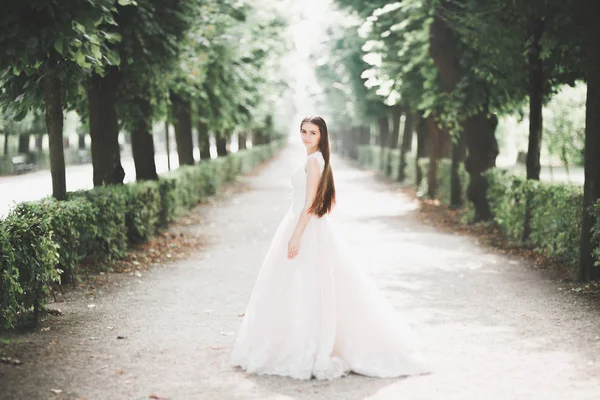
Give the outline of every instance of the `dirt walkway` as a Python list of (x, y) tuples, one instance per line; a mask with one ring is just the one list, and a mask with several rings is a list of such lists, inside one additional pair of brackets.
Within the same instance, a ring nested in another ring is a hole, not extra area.
[[(259, 267), (274, 232), (289, 203), (289, 164), (302, 160), (302, 149), (290, 147), (255, 175), (240, 179), (240, 190), (213, 205), (199, 208), (193, 212), (201, 224), (187, 227), (205, 235), (207, 244), (187, 260), (152, 269), (140, 277), (116, 275), (93, 300), (94, 308), (84, 296), (73, 294), (73, 301), (59, 305), (64, 313), (48, 331), (21, 336), (22, 344), (0, 347), (0, 356), (19, 355), (23, 364), (17, 367), (0, 363), (0, 399), (146, 399), (150, 398), (191, 399), (460, 399), (600, 399), (600, 313), (522, 262), (478, 247), (471, 238), (439, 232), (418, 222), (412, 215), (417, 205), (392, 184), (376, 179), (372, 172), (355, 169), (337, 157), (333, 161), (340, 202), (333, 217), (342, 227), (358, 261), (369, 273), (420, 336), (423, 351), (435, 367), (433, 375), (406, 379), (372, 379), (354, 375), (331, 382), (311, 381), (305, 382), (282, 378), (248, 376), (231, 368), (228, 363), (232, 343)], [(22, 353), (4, 354), (18, 348)]]

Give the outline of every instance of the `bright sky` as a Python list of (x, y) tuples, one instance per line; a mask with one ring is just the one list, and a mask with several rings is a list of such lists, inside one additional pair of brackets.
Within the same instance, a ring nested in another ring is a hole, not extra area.
[(292, 30), (297, 52), (292, 57), (294, 74), (296, 78), (296, 110), (299, 115), (307, 115), (319, 113), (311, 99), (311, 93), (318, 89), (318, 85), (314, 74), (314, 67), (308, 60), (311, 51), (322, 42), (327, 26), (331, 18), (330, 8), (331, 4), (331, 0), (292, 0), (291, 4), (292, 14), (296, 16)]

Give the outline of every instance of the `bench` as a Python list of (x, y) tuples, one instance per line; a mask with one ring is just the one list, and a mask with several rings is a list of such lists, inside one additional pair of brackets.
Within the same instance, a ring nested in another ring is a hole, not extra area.
[(89, 150), (84, 149), (80, 149), (77, 153), (78, 161), (80, 164), (89, 163), (91, 163), (92, 159), (91, 155), (89, 151)]
[(21, 173), (34, 170), (36, 168), (36, 164), (29, 162), (28, 155), (21, 154), (11, 158), (11, 162), (14, 173)]

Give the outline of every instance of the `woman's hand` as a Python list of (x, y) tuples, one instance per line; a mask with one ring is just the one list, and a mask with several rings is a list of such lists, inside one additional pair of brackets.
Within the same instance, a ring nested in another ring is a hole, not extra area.
[(293, 235), (288, 244), (288, 259), (292, 259), (296, 257), (299, 251), (300, 243), (300, 238)]

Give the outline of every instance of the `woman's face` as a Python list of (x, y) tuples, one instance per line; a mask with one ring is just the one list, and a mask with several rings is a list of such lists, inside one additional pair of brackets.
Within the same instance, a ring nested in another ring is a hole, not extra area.
[(315, 151), (318, 149), (318, 145), (320, 141), (321, 136), (319, 128), (317, 125), (307, 122), (301, 125), (301, 138), (308, 151)]

